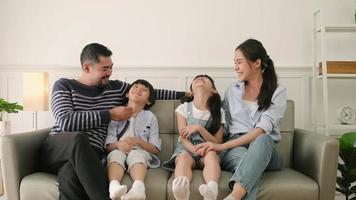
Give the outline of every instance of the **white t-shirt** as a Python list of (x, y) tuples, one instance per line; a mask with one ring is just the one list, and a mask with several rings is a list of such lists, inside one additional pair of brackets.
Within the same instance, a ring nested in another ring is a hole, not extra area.
[[(207, 120), (209, 119), (211, 115), (209, 110), (201, 110), (195, 107), (194, 103), (192, 103), (192, 116), (195, 118), (203, 120)], [(181, 115), (186, 118), (187, 118), (187, 102), (185, 102), (177, 107), (175, 112)], [(221, 109), (221, 123), (224, 124), (225, 124), (225, 114), (223, 109)]]
[(255, 101), (242, 100), (244, 101), (244, 102), (247, 106), (251, 112), (255, 112), (257, 110), (258, 106), (257, 102)]

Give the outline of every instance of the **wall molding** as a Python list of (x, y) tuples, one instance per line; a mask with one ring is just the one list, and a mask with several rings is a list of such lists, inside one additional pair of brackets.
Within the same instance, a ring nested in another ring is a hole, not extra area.
[[(189, 90), (190, 81), (198, 74), (207, 74), (213, 77), (218, 90), (222, 97), (226, 88), (236, 80), (236, 76), (232, 66), (223, 65), (219, 66), (215, 65), (206, 66), (198, 65), (186, 65), (180, 66), (176, 65), (154, 66), (146, 65), (142, 66), (134, 65), (119, 65), (118, 67), (114, 67), (111, 79), (118, 79), (123, 81), (130, 82), (139, 78), (143, 78), (151, 82), (157, 88), (180, 90)], [(287, 88), (288, 99), (294, 100), (296, 109), (295, 117), (296, 121), (296, 127), (309, 129), (310, 117), (310, 80), (312, 71), (310, 66), (296, 66), (290, 67), (284, 66), (280, 66), (275, 68), (279, 78), (280, 84)], [(80, 75), (81, 70), (78, 66), (70, 65), (62, 65), (58, 67), (51, 66), (45, 67), (40, 65), (36, 66), (26, 66), (22, 65), (4, 66), (0, 66), (0, 97), (13, 101), (22, 103), (22, 73), (25, 71), (44, 71), (49, 73), (49, 88), (51, 89), (55, 81), (62, 77), (71, 78), (75, 78)], [(25, 111), (15, 114), (10, 114), (9, 118), (12, 122), (11, 132), (15, 133), (34, 130), (33, 119), (33, 112)], [(50, 127), (53, 123), (53, 118), (51, 112), (38, 112), (38, 127), (43, 128)]]
[[(218, 65), (208, 65), (204, 64), (196, 65), (115, 65), (114, 63), (114, 68), (125, 69), (162, 69), (169, 70), (192, 69), (224, 69), (224, 70), (233, 68), (233, 64), (229, 65), (224, 64)], [(0, 70), (22, 70), (26, 69), (31, 70), (75, 70), (80, 69), (78, 65), (48, 64), (50, 65), (0, 65)], [(311, 71), (312, 64), (308, 65), (275, 65), (276, 70), (291, 71)]]

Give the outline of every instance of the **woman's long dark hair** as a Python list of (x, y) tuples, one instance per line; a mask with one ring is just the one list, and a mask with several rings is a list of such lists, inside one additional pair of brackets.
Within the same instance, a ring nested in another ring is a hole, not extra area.
[(277, 81), (277, 77), (272, 59), (269, 57), (266, 51), (261, 42), (257, 40), (253, 39), (248, 39), (237, 47), (235, 50), (240, 50), (247, 60), (254, 62), (260, 59), (261, 61), (261, 67), (263, 79), (263, 82), (258, 95), (257, 99), (260, 110), (268, 109), (271, 104), (271, 100), (274, 92), (278, 85)]
[[(208, 103), (209, 113), (210, 111), (211, 116), (208, 121), (205, 127), (208, 131), (210, 133), (214, 135), (220, 129), (221, 125), (221, 108), (222, 104), (220, 96), (218, 93), (214, 93), (214, 94), (210, 96), (207, 103)], [(212, 84), (214, 90), (216, 89), (215, 84), (213, 80), (210, 76), (206, 75), (197, 75), (193, 80), (192, 82), (196, 79), (201, 77), (205, 77), (209, 79)], [(185, 97), (181, 98), (181, 103), (193, 101), (194, 97), (195, 96), (183, 96)], [(192, 92), (192, 84), (190, 85), (190, 89)]]

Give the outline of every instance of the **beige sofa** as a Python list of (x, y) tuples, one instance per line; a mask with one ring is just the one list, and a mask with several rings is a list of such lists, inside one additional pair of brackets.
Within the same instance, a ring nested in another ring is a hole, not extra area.
[[(288, 107), (284, 118), (281, 123), (282, 140), (278, 147), (284, 158), (284, 169), (276, 172), (265, 172), (262, 179), (262, 184), (258, 193), (258, 199), (289, 200), (332, 200), (335, 196), (335, 188), (338, 152), (338, 144), (337, 140), (324, 137), (308, 131), (294, 128), (294, 103), (288, 100)], [(5, 194), (8, 200), (47, 200), (58, 199), (59, 195), (58, 188), (58, 183), (55, 175), (43, 173), (38, 171), (38, 152), (41, 144), (49, 132), (49, 129), (1, 137), (1, 162), (4, 181)], [(175, 108), (179, 105), (179, 101), (161, 100), (151, 109), (157, 116), (159, 120), (160, 130), (162, 141), (162, 152), (158, 155), (162, 161), (168, 160), (173, 151), (175, 142), (177, 139), (177, 131), (174, 112)], [(156, 169), (150, 169), (145, 182), (147, 199), (154, 200), (174, 199), (171, 191), (172, 175), (168, 172), (160, 168)], [(193, 180), (191, 184), (191, 199), (197, 200), (202, 199), (197, 189), (199, 185), (203, 182), (201, 170), (195, 170)], [(228, 172), (223, 172), (219, 184), (219, 195), (218, 199), (222, 199), (231, 191), (227, 186), (227, 181), (232, 174)], [(123, 180), (124, 184), (132, 185), (131, 179), (126, 175)]]

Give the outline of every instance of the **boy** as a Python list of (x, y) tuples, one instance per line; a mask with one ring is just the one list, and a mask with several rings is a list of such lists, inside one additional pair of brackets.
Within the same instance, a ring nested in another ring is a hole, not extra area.
[[(132, 83), (129, 88), (127, 95), (126, 96), (127, 106), (133, 109), (133, 115), (129, 120), (123, 121), (111, 121), (108, 128), (108, 134), (105, 142), (107, 151), (111, 153), (108, 154), (108, 175), (110, 183), (109, 188), (110, 198), (114, 199), (131, 200), (129, 199), (142, 200), (146, 199), (144, 181), (148, 167), (153, 168), (159, 167), (160, 161), (156, 154), (160, 153), (161, 145), (161, 141), (159, 137), (158, 123), (157, 119), (153, 113), (147, 110), (150, 107), (155, 103), (154, 94), (154, 90), (151, 84), (145, 80), (139, 79)], [(126, 170), (126, 166), (134, 182), (130, 191), (127, 193), (127, 186), (119, 184)]]

